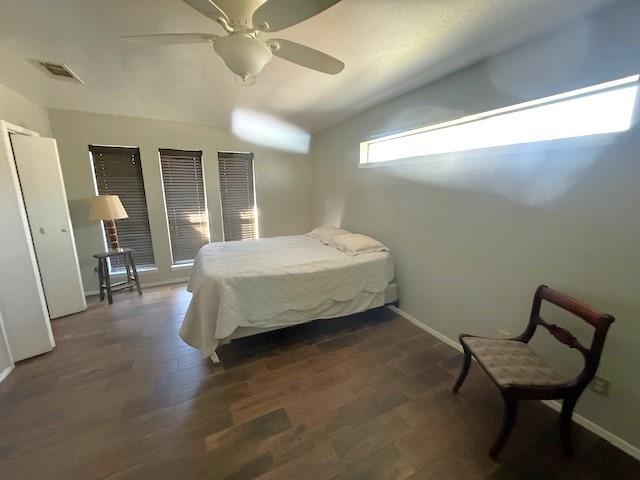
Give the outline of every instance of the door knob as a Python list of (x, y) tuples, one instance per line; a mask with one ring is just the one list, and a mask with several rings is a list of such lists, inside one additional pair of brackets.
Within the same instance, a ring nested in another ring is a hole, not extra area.
[(42, 234), (46, 234), (46, 232), (44, 228), (42, 227), (39, 228), (39, 233)]
[(69, 232), (68, 228), (63, 228), (62, 227), (61, 232), (65, 233)]

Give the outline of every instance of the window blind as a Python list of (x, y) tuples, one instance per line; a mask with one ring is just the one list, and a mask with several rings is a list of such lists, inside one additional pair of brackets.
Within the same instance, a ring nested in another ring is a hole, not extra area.
[[(121, 246), (134, 249), (133, 255), (138, 268), (149, 268), (155, 265), (144, 184), (139, 150), (135, 148), (96, 146), (89, 146), (93, 162), (98, 194), (114, 194), (119, 196), (129, 218), (116, 221), (119, 241)], [(122, 257), (111, 257), (111, 271), (120, 272), (125, 270)]]
[(229, 152), (219, 152), (218, 157), (221, 203), (222, 209), (224, 237), (225, 241), (253, 239), (258, 237), (257, 219), (254, 184), (253, 153)]
[(192, 263), (199, 249), (209, 242), (209, 229), (202, 164), (202, 152), (161, 149), (160, 154), (165, 201), (170, 237), (173, 265)]

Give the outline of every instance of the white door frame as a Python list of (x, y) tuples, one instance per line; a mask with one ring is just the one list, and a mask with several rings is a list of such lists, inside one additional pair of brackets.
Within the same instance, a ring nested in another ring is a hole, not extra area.
[[(40, 273), (38, 269), (34, 246), (19, 182), (17, 170), (10, 141), (10, 134), (18, 134), (39, 137), (38, 133), (3, 120), (0, 120), (0, 163), (3, 156), (8, 164), (11, 179), (14, 189), (16, 201), (18, 206), (24, 235), (27, 240), (26, 244), (34, 275), (36, 279), (35, 284), (40, 303), (46, 336), (48, 340), (50, 350), (55, 347), (55, 342), (52, 331), (43, 289), (40, 278)], [(7, 335), (7, 330), (4, 324), (0, 321), (0, 327), (5, 338), (10, 358), (12, 362), (16, 362), (16, 355), (12, 350), (10, 344), (10, 339)]]
[[(15, 362), (9, 343), (1, 311), (0, 312), (0, 332), (3, 338), (10, 362), (10, 366), (4, 371), (0, 373), (0, 381), (5, 378), (14, 368)], [(3, 120), (0, 120), (0, 147), (4, 147), (4, 143), (9, 140), (9, 133), (15, 129), (19, 129), (22, 128), (11, 124)], [(34, 256), (35, 258), (35, 251)]]
[(1, 311), (0, 312), (0, 335), (8, 356), (9, 361), (9, 365), (2, 370), (0, 370), (0, 383), (12, 372), (15, 367), (15, 362), (9, 345)]

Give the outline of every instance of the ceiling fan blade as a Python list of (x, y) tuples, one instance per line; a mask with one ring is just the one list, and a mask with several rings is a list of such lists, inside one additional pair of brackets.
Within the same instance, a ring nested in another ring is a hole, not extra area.
[(341, 0), (267, 0), (253, 13), (253, 24), (258, 28), (264, 31), (273, 32), (279, 31), (304, 21), (324, 11), (340, 1)]
[(341, 72), (344, 68), (344, 63), (329, 55), (309, 47), (288, 40), (280, 39), (269, 39), (266, 43), (272, 51), (273, 55), (277, 56), (283, 59), (302, 66), (328, 74), (336, 74)]
[(220, 18), (228, 21), (229, 20), (227, 16), (223, 10), (216, 5), (213, 1), (209, 0), (182, 0), (187, 4), (207, 17), (216, 21)]
[(161, 34), (141, 35), (125, 36), (120, 38), (130, 43), (145, 45), (161, 45), (182, 44), (211, 43), (215, 41), (215, 39), (220, 38), (216, 35), (207, 33), (172, 33), (168, 34)]

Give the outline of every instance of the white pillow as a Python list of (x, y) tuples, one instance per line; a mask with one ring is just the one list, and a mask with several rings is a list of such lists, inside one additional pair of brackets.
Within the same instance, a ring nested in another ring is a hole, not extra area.
[(335, 236), (330, 240), (329, 244), (348, 255), (352, 255), (353, 256), (368, 253), (388, 251), (390, 250), (382, 243), (366, 235), (349, 233)]
[(322, 226), (317, 228), (306, 234), (306, 235), (317, 239), (326, 244), (328, 244), (333, 237), (340, 235), (349, 234), (350, 232), (336, 227), (330, 226)]

